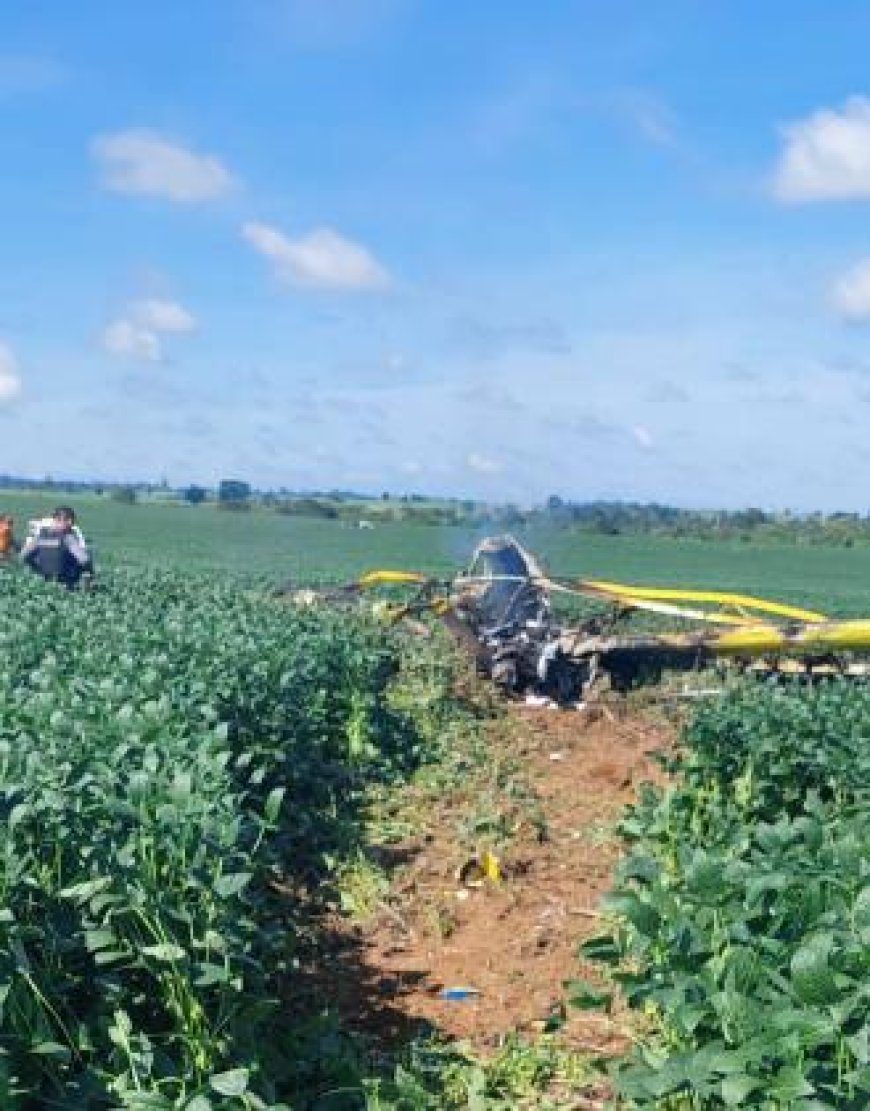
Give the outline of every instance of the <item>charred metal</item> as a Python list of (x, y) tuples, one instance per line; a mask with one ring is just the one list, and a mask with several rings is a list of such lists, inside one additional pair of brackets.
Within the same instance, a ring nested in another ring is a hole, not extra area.
[[(325, 592), (285, 589), (297, 603), (311, 604), (317, 600), (351, 603), (366, 589), (384, 586), (410, 588), (414, 593), (403, 602), (385, 607), (391, 621), (430, 613), (438, 616), (476, 661), (478, 669), (509, 695), (536, 694), (565, 706), (576, 702), (604, 685), (622, 692), (639, 683), (657, 680), (666, 671), (692, 671), (724, 659), (746, 668), (774, 673), (867, 675), (867, 664), (855, 663), (855, 655), (870, 655), (870, 620), (832, 621), (824, 615), (788, 604), (729, 592), (634, 586), (599, 580), (564, 581), (548, 576), (535, 558), (511, 535), (488, 537), (477, 546), (467, 570), (447, 584), (412, 571), (371, 571), (350, 586)], [(639, 610), (708, 626), (687, 631), (641, 635), (624, 632), (626, 618)], [(583, 619), (568, 619), (553, 604), (556, 596), (592, 599), (606, 607)]]

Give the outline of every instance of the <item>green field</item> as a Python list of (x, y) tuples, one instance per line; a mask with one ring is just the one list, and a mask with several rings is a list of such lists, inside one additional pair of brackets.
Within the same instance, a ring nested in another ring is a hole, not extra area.
[[(312, 952), (312, 921), (320, 904), (336, 904), (342, 874), (358, 865), (367, 843), (367, 810), (372, 792), (399, 789), (421, 766), (441, 760), (466, 715), (455, 699), (452, 655), (438, 640), (407, 646), (401, 629), (385, 627), (361, 611), (351, 614), (281, 605), (220, 576), (116, 568), (98, 592), (86, 595), (48, 586), (31, 574), (0, 574), (0, 655), (0, 1107), (196, 1109), (301, 1107), (323, 1087), (339, 1087), (352, 1060), (320, 1046), (329, 1024), (296, 1032), (285, 1019), (298, 954)], [(352, 1094), (331, 1107), (366, 1107), (365, 1073), (356, 1069)]]
[[(409, 1072), (401, 1055), (376, 1065), (342, 1039), (328, 1014), (301, 1028), (288, 1021), (299, 961), (328, 958), (328, 945), (311, 922), (316, 906), (341, 907), (346, 876), (376, 874), (372, 847), (404, 835), (387, 824), (375, 835), (371, 817), (409, 784), (443, 782), (492, 763), (475, 708), (457, 697), (462, 665), (445, 640), (382, 624), (364, 606), (351, 612), (281, 605), (251, 584), (345, 581), (379, 565), (449, 576), (464, 565), (478, 536), (468, 529), (388, 522), (368, 530), (261, 510), (230, 512), (147, 501), (131, 506), (92, 497), (73, 499), (103, 575), (103, 589), (87, 596), (52, 588), (26, 572), (0, 574), (2, 664), (0, 683), (0, 1107), (256, 1108), (323, 1107), (336, 1111), (520, 1107), (497, 1073), (462, 1063), (457, 1074), (429, 1064)], [(605, 936), (586, 954), (613, 966), (629, 1002), (645, 1013), (645, 1041), (616, 1079), (635, 1106), (668, 1107), (789, 1106), (864, 1107), (870, 1087), (866, 982), (870, 941), (866, 744), (870, 707), (865, 687), (767, 689), (747, 683), (696, 716), (673, 791), (647, 796), (623, 827), (636, 852), (619, 876)], [(870, 613), (870, 554), (863, 548), (782, 547), (578, 534), (553, 529), (518, 534), (555, 574), (757, 592), (843, 614)], [(55, 496), (16, 494), (0, 502), (21, 524), (51, 509)], [(597, 1005), (603, 995), (577, 982), (571, 999)], [(704, 1104), (683, 1097), (703, 1090)]]
[[(283, 515), (257, 508), (245, 513), (222, 512), (210, 505), (194, 508), (154, 501), (128, 506), (92, 496), (73, 499), (99, 564), (117, 566), (151, 566), (194, 571), (227, 572), (247, 578), (301, 582), (347, 581), (374, 567), (407, 568), (447, 577), (463, 566), (481, 532), (461, 527), (438, 527), (406, 523), (386, 523), (365, 531), (339, 522)], [(647, 584), (750, 591), (844, 615), (870, 614), (870, 548), (775, 546), (631, 536), (601, 536), (548, 529), (517, 532), (518, 538), (543, 559), (551, 573), (568, 576), (601, 577)], [(30, 517), (48, 512), (59, 496), (16, 493), (0, 497), (0, 510), (12, 512), (21, 525)]]

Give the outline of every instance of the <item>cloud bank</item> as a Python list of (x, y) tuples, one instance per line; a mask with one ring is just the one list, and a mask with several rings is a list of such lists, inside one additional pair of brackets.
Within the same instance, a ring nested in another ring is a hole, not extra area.
[(231, 192), (235, 183), (233, 176), (224, 164), (214, 155), (198, 153), (154, 131), (143, 129), (130, 129), (97, 137), (92, 143), (91, 152), (100, 169), (102, 184), (108, 190), (122, 194), (158, 197), (179, 204), (191, 204), (218, 199)]
[(785, 146), (776, 169), (773, 181), (774, 195), (783, 202), (795, 203), (870, 198), (870, 98), (856, 96), (848, 99), (841, 110), (822, 108), (805, 118), (784, 128)]
[(162, 362), (164, 357), (162, 336), (188, 334), (196, 330), (197, 322), (191, 313), (177, 302), (158, 299), (146, 299), (129, 304), (125, 317), (110, 323), (105, 329), (102, 336), (102, 348), (113, 356), (147, 362)]
[(318, 228), (295, 240), (291, 239), (278, 229), (262, 223), (250, 221), (242, 226), (242, 237), (253, 249), (271, 263), (279, 279), (301, 287), (361, 292), (382, 290), (390, 286), (389, 274), (365, 247), (346, 238), (328, 227)]

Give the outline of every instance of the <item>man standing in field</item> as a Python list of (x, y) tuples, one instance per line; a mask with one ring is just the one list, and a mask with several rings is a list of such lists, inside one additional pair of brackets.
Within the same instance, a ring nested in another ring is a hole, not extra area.
[(81, 583), (86, 587), (90, 584), (93, 568), (91, 557), (80, 529), (76, 526), (76, 516), (74, 510), (67, 506), (61, 506), (54, 510), (51, 518), (38, 523), (35, 533), (29, 536), (21, 552), (21, 560), (48, 581), (60, 582), (69, 589), (73, 589)]

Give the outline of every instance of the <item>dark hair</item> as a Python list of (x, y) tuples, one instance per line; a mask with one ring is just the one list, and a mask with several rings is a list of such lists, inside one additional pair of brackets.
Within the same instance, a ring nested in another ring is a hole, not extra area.
[(75, 523), (76, 519), (76, 513), (70, 506), (59, 506), (54, 509), (52, 516), (57, 517), (64, 517)]

